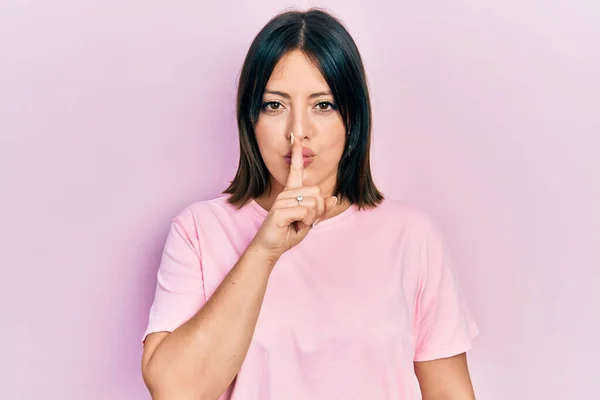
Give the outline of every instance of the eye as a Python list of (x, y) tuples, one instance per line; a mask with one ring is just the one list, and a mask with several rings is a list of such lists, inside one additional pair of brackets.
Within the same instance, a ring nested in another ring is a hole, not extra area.
[(318, 103), (317, 102), (317, 106), (319, 110), (319, 111), (326, 112), (334, 111), (337, 110), (337, 106), (333, 103), (329, 101), (323, 101)]
[(263, 110), (270, 111), (278, 111), (281, 109), (282, 105), (280, 102), (274, 101), (270, 101), (263, 103), (261, 107)]

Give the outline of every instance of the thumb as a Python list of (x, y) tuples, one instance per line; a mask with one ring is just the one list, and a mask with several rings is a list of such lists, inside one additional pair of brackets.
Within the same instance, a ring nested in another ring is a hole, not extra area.
[(336, 196), (332, 196), (325, 200), (325, 209), (324, 213), (325, 217), (329, 217), (333, 212), (336, 205), (338, 201), (338, 199)]
[(314, 227), (321, 221), (330, 217), (333, 213), (338, 200), (336, 196), (328, 197), (325, 201), (325, 209), (322, 216), (315, 221), (312, 226), (313, 227)]

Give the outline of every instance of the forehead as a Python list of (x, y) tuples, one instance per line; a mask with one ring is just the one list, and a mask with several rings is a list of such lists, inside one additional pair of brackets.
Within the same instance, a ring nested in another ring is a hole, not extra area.
[(305, 54), (298, 50), (294, 50), (279, 60), (272, 73), (267, 84), (268, 88), (274, 90), (284, 90), (288, 92), (292, 92), (296, 91), (301, 92), (313, 92), (322, 90), (324, 91), (329, 89), (327, 84), (323, 76), (319, 70)]

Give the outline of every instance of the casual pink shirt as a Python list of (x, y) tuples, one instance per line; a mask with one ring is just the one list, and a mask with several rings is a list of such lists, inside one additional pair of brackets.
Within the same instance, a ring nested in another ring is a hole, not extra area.
[[(219, 399), (238, 400), (297, 400), (341, 399), (411, 400), (419, 397), (412, 363), (457, 355), (470, 349), (472, 339), (478, 332), (462, 294), (439, 229), (423, 211), (401, 202), (387, 199), (375, 209), (361, 210), (353, 206), (337, 216), (319, 223), (299, 245), (283, 254), (271, 274), (253, 338), (246, 357), (234, 383)], [(197, 202), (185, 208), (172, 222), (158, 273), (158, 282), (146, 332), (173, 331), (196, 313), (213, 293), (248, 245), (267, 214), (254, 200), (239, 210), (222, 198)]]

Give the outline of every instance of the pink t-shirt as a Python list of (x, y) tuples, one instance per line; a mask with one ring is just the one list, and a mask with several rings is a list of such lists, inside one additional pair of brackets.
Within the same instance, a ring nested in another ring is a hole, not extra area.
[[(219, 399), (244, 400), (295, 400), (344, 399), (411, 400), (419, 397), (412, 363), (457, 355), (470, 349), (472, 339), (478, 332), (462, 294), (439, 229), (423, 211), (401, 202), (387, 199), (375, 209), (360, 210), (354, 205), (342, 213), (318, 224), (299, 245), (283, 254), (271, 274), (253, 338), (246, 358), (233, 384)], [(251, 240), (267, 214), (254, 200), (239, 210), (228, 204), (224, 196), (213, 200), (197, 202), (182, 210), (172, 223), (158, 273), (158, 282), (146, 332), (173, 331), (196, 313), (214, 292)]]

